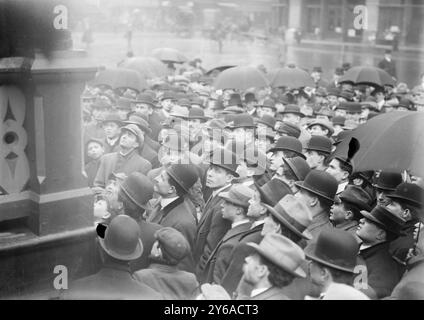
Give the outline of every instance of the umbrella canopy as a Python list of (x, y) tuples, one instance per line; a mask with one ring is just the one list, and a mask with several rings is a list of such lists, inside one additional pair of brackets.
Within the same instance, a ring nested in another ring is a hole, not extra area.
[(91, 85), (108, 85), (114, 89), (121, 88), (130, 88), (139, 91), (146, 89), (148, 85), (145, 79), (140, 76), (138, 72), (132, 70), (121, 68), (112, 68), (110, 69), (106, 69), (99, 72), (93, 81)]
[(271, 87), (282, 87), (297, 88), (309, 86), (310, 87), (315, 87), (314, 81), (311, 77), (308, 72), (299, 68), (295, 67), (283, 67), (270, 72), (269, 78)]
[(123, 68), (134, 70), (138, 72), (143, 78), (148, 79), (167, 76), (168, 72), (166, 66), (163, 62), (156, 58), (152, 57), (135, 57), (124, 60), (118, 67)]
[(162, 61), (166, 62), (183, 63), (189, 60), (187, 58), (184, 54), (177, 50), (172, 48), (158, 48), (154, 50), (153, 49), (152, 55), (156, 58)]
[(348, 135), (337, 147), (335, 154), (346, 157), (348, 153), (350, 141), (352, 137), (356, 138), (359, 142), (360, 146), (358, 151), (353, 157), (353, 163), (355, 171), (378, 170), (382, 170), (396, 172), (401, 172), (406, 169), (414, 175), (424, 177), (424, 129), (424, 113), (409, 111), (402, 112), (398, 111), (377, 116), (373, 118), (366, 123), (359, 126)]
[(268, 81), (265, 77), (264, 74), (255, 67), (247, 66), (240, 66), (227, 69), (220, 73), (215, 80), (213, 85), (215, 89), (235, 89), (244, 90), (256, 87), (256, 88), (265, 87), (269, 85)]
[(370, 66), (357, 66), (351, 68), (341, 77), (339, 81), (340, 83), (345, 82), (352, 82), (353, 84), (376, 85), (382, 87), (386, 85), (394, 86), (395, 82), (391, 76), (387, 72), (382, 69), (376, 67)]
[(206, 75), (211, 75), (211, 74), (216, 72), (217, 73), (218, 73), (230, 68), (236, 67), (236, 65), (219, 65), (221, 66), (217, 66), (210, 69), (206, 72)]

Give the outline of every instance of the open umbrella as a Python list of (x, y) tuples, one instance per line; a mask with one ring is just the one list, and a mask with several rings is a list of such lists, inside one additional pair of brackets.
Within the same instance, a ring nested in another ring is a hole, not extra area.
[(310, 87), (315, 87), (313, 80), (309, 74), (305, 71), (299, 68), (295, 67), (282, 67), (284, 68), (279, 68), (270, 72), (269, 78), (271, 87), (282, 87), (297, 88), (309, 86)]
[(120, 64), (119, 67), (134, 70), (138, 72), (143, 78), (148, 79), (167, 76), (168, 72), (166, 66), (163, 62), (156, 58), (152, 57), (133, 57), (127, 59)]
[(91, 85), (108, 85), (114, 89), (121, 88), (130, 88), (139, 91), (146, 89), (148, 85), (145, 79), (140, 76), (138, 72), (132, 70), (121, 68), (112, 68), (110, 69), (106, 69), (99, 72), (93, 81)]
[(386, 85), (394, 86), (395, 82), (393, 78), (384, 70), (376, 67), (370, 66), (358, 66), (350, 68), (339, 80), (340, 83), (347, 82), (351, 82), (354, 84), (361, 84), (374, 86), (376, 85), (382, 87)]
[(183, 63), (189, 60), (187, 58), (184, 54), (177, 50), (172, 48), (158, 48), (154, 50), (153, 49), (152, 55), (158, 59), (165, 62), (182, 63)]
[(356, 138), (359, 142), (359, 150), (352, 158), (355, 171), (378, 170), (382, 170), (396, 172), (401, 172), (407, 170), (414, 175), (424, 177), (424, 129), (424, 113), (409, 111), (402, 112), (398, 111), (377, 116), (352, 131), (337, 147), (335, 154), (346, 157), (348, 155), (349, 145), (352, 138)]
[(265, 87), (269, 85), (268, 81), (265, 77), (264, 74), (255, 67), (247, 66), (238, 66), (225, 70), (219, 74), (215, 80), (213, 85), (215, 89), (234, 89), (245, 90), (251, 88), (258, 88)]

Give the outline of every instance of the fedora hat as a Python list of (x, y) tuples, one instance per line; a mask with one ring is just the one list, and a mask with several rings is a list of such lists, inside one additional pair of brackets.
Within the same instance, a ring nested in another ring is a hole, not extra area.
[(301, 132), (300, 128), (296, 125), (289, 122), (284, 121), (280, 123), (281, 124), (277, 127), (276, 131), (282, 134), (296, 138), (299, 138), (301, 134)]
[(110, 112), (112, 113), (108, 113), (104, 119), (103, 121), (102, 119), (102, 125), (109, 122), (113, 122), (119, 125), (120, 127), (122, 124), (122, 120), (119, 115), (115, 112)]
[(307, 206), (301, 201), (291, 194), (287, 194), (281, 199), (279, 201), (274, 207), (264, 204), (268, 210), (276, 219), (282, 223), (294, 233), (300, 237), (307, 240), (311, 240), (312, 236), (307, 229), (312, 222), (313, 217), (311, 212)]
[(301, 117), (303, 117), (305, 116), (300, 110), (299, 106), (293, 104), (289, 104), (283, 109), (285, 110), (278, 112), (281, 114), (285, 114), (290, 113), (298, 115)]
[(254, 249), (259, 254), (280, 268), (294, 276), (304, 278), (307, 276), (301, 267), (301, 265), (305, 260), (305, 256), (303, 250), (296, 244), (288, 238), (278, 234), (266, 234), (259, 244), (249, 242), (246, 244)]
[(255, 186), (259, 193), (260, 194), (261, 202), (270, 206), (275, 206), (281, 198), (288, 194), (292, 194), (292, 190), (290, 188), (286, 183), (279, 179), (272, 179), (266, 183), (261, 187), (256, 181)]
[(322, 198), (333, 202), (338, 188), (338, 183), (336, 179), (330, 174), (324, 171), (317, 170), (313, 169), (308, 174), (303, 182), (296, 182), (295, 185), (302, 189), (306, 190)]
[(227, 124), (227, 127), (231, 129), (240, 128), (255, 128), (256, 126), (253, 117), (246, 113), (243, 113), (239, 114), (235, 114), (231, 117), (231, 121)]
[(165, 170), (168, 174), (170, 176), (174, 179), (181, 188), (187, 192), (189, 192), (189, 190), (199, 178), (195, 168), (191, 165), (187, 164), (173, 164)]
[(140, 237), (140, 228), (137, 222), (132, 218), (126, 215), (119, 215), (114, 218), (106, 229), (104, 239), (100, 238), (99, 242), (104, 251), (110, 256), (118, 260), (129, 261), (137, 259), (143, 254), (143, 246)]
[(387, 197), (396, 200), (400, 200), (415, 207), (420, 209), (423, 207), (424, 197), (424, 191), (421, 187), (416, 184), (404, 182), (398, 185), (393, 193), (387, 195)]
[(189, 111), (187, 119), (199, 119), (203, 121), (204, 122), (209, 118), (205, 116), (204, 111), (202, 108), (196, 107), (191, 107)]
[(405, 221), (401, 218), (384, 207), (377, 204), (370, 212), (363, 210), (359, 212), (367, 219), (378, 225), (381, 228), (395, 235), (400, 235), (405, 223)]
[(123, 121), (123, 123), (128, 124), (133, 124), (137, 125), (140, 129), (149, 135), (152, 131), (150, 128), (149, 124), (141, 115), (137, 114), (131, 114), (128, 119), (129, 120)]
[(373, 200), (369, 194), (361, 188), (357, 186), (353, 185), (347, 185), (345, 189), (345, 190), (342, 191), (338, 197), (344, 202), (346, 202), (354, 205), (361, 210), (371, 211), (372, 210), (372, 206)]
[(254, 193), (253, 189), (242, 184), (237, 184), (232, 186), (228, 192), (222, 192), (218, 195), (226, 201), (233, 204), (247, 209), (249, 206), (249, 200), (253, 197)]
[(390, 192), (395, 191), (396, 187), (400, 184), (402, 183), (402, 177), (400, 173), (397, 173), (382, 171), (376, 180), (376, 183), (372, 185), (377, 189), (384, 190), (382, 191)]
[(262, 107), (271, 108), (275, 110), (277, 109), (275, 103), (276, 102), (272, 99), (265, 99), (261, 105), (260, 106)]
[(303, 158), (306, 159), (305, 155), (303, 155), (302, 150), (302, 145), (300, 141), (296, 138), (289, 136), (283, 136), (278, 139), (274, 147), (267, 151), (269, 152), (282, 151), (291, 151)]
[(221, 148), (223, 149), (218, 149), (214, 151), (213, 152), (209, 161), (210, 164), (213, 165), (220, 167), (226, 170), (236, 177), (239, 177), (239, 174), (237, 173), (238, 161), (237, 157), (235, 153), (227, 149)]
[(163, 227), (155, 232), (154, 237), (159, 243), (161, 249), (165, 256), (169, 257), (178, 262), (187, 256), (190, 252), (190, 246), (188, 242), (183, 234), (177, 230), (171, 227)]
[(357, 263), (357, 259), (359, 251), (359, 246), (358, 242), (350, 232), (335, 228), (331, 230), (323, 230), (318, 236), (316, 243), (314, 243), (305, 248), (305, 254), (307, 258), (326, 266), (346, 272), (353, 273)]
[(332, 141), (328, 137), (313, 135), (310, 140), (309, 140), (305, 149), (308, 150), (317, 151), (325, 153), (329, 155), (331, 153), (332, 149)]
[(260, 118), (256, 120), (256, 123), (260, 123), (265, 125), (270, 128), (274, 130), (276, 122), (275, 118), (267, 114), (265, 114)]
[(303, 181), (311, 170), (311, 169), (306, 160), (300, 157), (295, 157), (293, 158), (283, 158), (283, 159), (285, 163), (290, 169), (293, 173), (297, 179), (297, 181)]
[(139, 207), (145, 209), (149, 209), (149, 200), (153, 198), (154, 188), (152, 181), (146, 176), (138, 172), (132, 172), (128, 177), (124, 179), (120, 185), (120, 190), (135, 204)]

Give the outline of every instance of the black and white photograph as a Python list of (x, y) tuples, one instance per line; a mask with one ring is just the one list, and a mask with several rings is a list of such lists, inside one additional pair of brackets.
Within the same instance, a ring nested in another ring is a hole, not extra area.
[(273, 311), (260, 303), (269, 300), (333, 300), (424, 300), (424, 0), (0, 0), (0, 300), (157, 300), (162, 304), (144, 304), (154, 319), (172, 319), (243, 316), (257, 319)]

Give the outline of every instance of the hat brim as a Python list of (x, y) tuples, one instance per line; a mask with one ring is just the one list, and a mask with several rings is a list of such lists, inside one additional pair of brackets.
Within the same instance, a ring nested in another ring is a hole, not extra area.
[(388, 198), (401, 200), (407, 203), (412, 205), (413, 206), (418, 207), (420, 209), (424, 208), (422, 207), (424, 206), (420, 203), (415, 201), (416, 200), (406, 198), (395, 194), (388, 194), (387, 196)]
[(299, 156), (305, 160), (306, 160), (306, 156), (302, 153), (300, 153), (297, 151), (292, 149), (276, 147), (274, 147), (267, 150), (267, 152), (284, 151), (290, 151), (295, 153)]
[(171, 176), (174, 180), (184, 191), (189, 192), (189, 188), (188, 190), (184, 185), (180, 183), (180, 180), (171, 170), (170, 171), (168, 167), (166, 170), (166, 173)]
[(273, 216), (282, 223), (293, 232), (300, 237), (304, 238), (302, 239), (310, 240), (313, 238), (312, 234), (307, 230), (306, 229), (302, 232), (301, 232), (297, 229), (288, 221), (284, 218), (280, 216), (276, 210), (269, 205), (268, 205), (264, 203), (264, 205)]
[(318, 148), (319, 147), (311, 147), (313, 148), (306, 147), (305, 150), (316, 151), (328, 154), (329, 156), (331, 153), (331, 149), (330, 151)]
[(138, 122), (131, 121), (129, 120), (125, 120), (127, 121), (123, 121), (122, 123), (127, 124), (134, 124), (138, 126), (141, 130), (148, 134), (151, 134), (152, 132), (153, 131), (149, 128), (138, 123)]
[(210, 162), (211, 165), (214, 165), (224, 169), (229, 172), (237, 178), (239, 178), (240, 177), (238, 173), (236, 171), (224, 166), (224, 165), (216, 163)]
[(372, 184), (373, 187), (379, 190), (382, 190), (388, 192), (394, 192), (395, 190), (395, 188), (393, 188), (383, 187), (377, 184)]
[(339, 270), (350, 273), (354, 273), (354, 269), (356, 265), (352, 268), (348, 268), (334, 264), (320, 258), (315, 255), (316, 243), (313, 243), (308, 246), (304, 249), (305, 255), (307, 258), (314, 261), (329, 267)]
[(290, 112), (282, 111), (277, 113), (282, 114), (295, 114), (301, 117), (301, 118), (306, 117), (304, 116), (306, 115), (301, 112)]
[(299, 266), (296, 270), (292, 270), (288, 268), (284, 264), (283, 266), (282, 261), (277, 260), (272, 256), (271, 256), (266, 252), (257, 244), (252, 242), (249, 242), (246, 244), (256, 250), (259, 254), (263, 256), (267, 259), (287, 272), (291, 274), (296, 277), (305, 278), (307, 276), (303, 269), (302, 269), (300, 265)]
[(116, 252), (110, 249), (106, 246), (105, 241), (105, 240), (101, 238), (100, 237), (99, 242), (104, 251), (108, 253), (107, 254), (116, 259), (125, 261), (129, 261), (137, 259), (141, 257), (143, 252), (143, 247), (141, 239), (138, 239), (138, 243), (136, 248), (133, 253), (127, 255), (123, 255)]
[(304, 186), (304, 181), (300, 182), (295, 182), (295, 185), (300, 188), (308, 191), (316, 195), (332, 202), (334, 202), (334, 198), (332, 199), (325, 195), (318, 192), (317, 191), (310, 188)]
[(390, 228), (389, 228), (383, 223), (377, 219), (368, 212), (364, 210), (361, 210), (360, 212), (362, 216), (363, 216), (367, 219), (373, 222), (382, 228), (382, 229), (390, 232), (397, 235), (400, 235), (400, 230), (394, 230)]
[(125, 195), (126, 196), (135, 204), (141, 208), (145, 210), (151, 209), (149, 205), (143, 205), (137, 201), (134, 197), (129, 194), (129, 193), (125, 188), (125, 187), (122, 183), (118, 182), (119, 186), (120, 186), (120, 190), (122, 190), (122, 191)]

